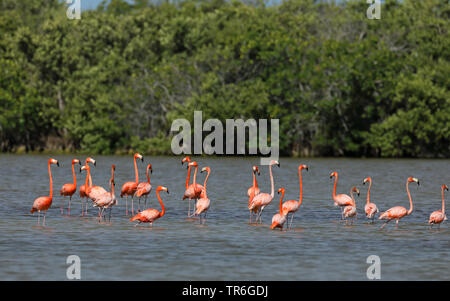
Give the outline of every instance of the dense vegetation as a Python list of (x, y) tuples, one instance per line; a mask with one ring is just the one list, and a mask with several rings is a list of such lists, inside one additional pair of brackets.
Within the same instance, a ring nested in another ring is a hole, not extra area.
[(207, 1), (190, 0), (173, 3), (166, 2), (155, 5), (150, 1), (140, 0), (130, 4), (122, 0), (113, 0), (94, 11), (84, 11), (80, 20), (67, 20), (65, 6), (56, 0), (0, 0), (0, 151), (76, 151), (107, 154), (136, 150), (153, 154), (170, 152), (170, 123), (178, 117), (193, 120), (193, 110), (203, 110), (203, 118), (217, 118), (223, 121), (228, 118), (280, 118), (280, 145), (282, 154), (306, 156), (365, 156), (450, 157), (450, 40), (449, 33), (450, 7), (447, 0), (386, 1), (381, 7), (381, 20), (370, 20), (366, 18), (367, 3), (359, 0), (336, 4), (307, 0), (287, 0), (278, 5), (265, 5), (261, 1), (245, 2), (217, 0)]

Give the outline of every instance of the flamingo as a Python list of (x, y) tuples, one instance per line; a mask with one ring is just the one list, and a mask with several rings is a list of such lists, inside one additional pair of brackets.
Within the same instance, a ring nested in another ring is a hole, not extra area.
[[(249, 197), (248, 204), (248, 206), (250, 206), (253, 200), (254, 196), (260, 193), (260, 189), (258, 187), (256, 179), (256, 173), (260, 174), (259, 168), (257, 166), (253, 166), (252, 168), (253, 182), (253, 186), (249, 188), (247, 193)], [(254, 213), (258, 212), (254, 209), (255, 210), (249, 210), (250, 216), (250, 224), (252, 221), (253, 213)]]
[(336, 171), (330, 174), (330, 179), (333, 177), (335, 177), (335, 181), (333, 191), (333, 196), (334, 204), (335, 206), (339, 206), (341, 209), (341, 218), (342, 220), (343, 216), (342, 208), (346, 206), (352, 205), (352, 201), (351, 197), (345, 194), (342, 194), (336, 195), (336, 188), (337, 184), (338, 174)]
[[(87, 178), (89, 181), (89, 186), (88, 185), (84, 185), (80, 186), (79, 193), (81, 200), (82, 210), (82, 214), (80, 215), (87, 215), (87, 203), (88, 195), (86, 192), (86, 188), (88, 188), (90, 186), (92, 186), (92, 179), (89, 173), (87, 176)], [(85, 166), (89, 163), (90, 163), (94, 164), (94, 168), (96, 166), (96, 162), (93, 158), (89, 157), (85, 159)], [(85, 198), (85, 210), (84, 212), (83, 203), (83, 198)]]
[[(73, 158), (72, 163), (73, 183), (67, 183), (63, 185), (60, 191), (60, 195), (64, 196), (63, 197), (61, 208), (61, 214), (63, 214), (64, 210), (64, 199), (65, 195), (70, 197), (69, 202), (69, 206), (68, 211), (70, 216), (71, 199), (73, 195), (76, 191), (77, 186), (76, 181), (76, 177), (74, 168), (74, 164), (79, 163), (77, 164), (81, 165), (80, 161), (78, 159), (74, 159)], [(80, 171), (81, 173), (81, 168)]]
[(127, 203), (128, 196), (131, 196), (132, 200), (132, 210), (131, 208), (132, 214), (134, 213), (134, 196), (136, 192), (139, 181), (138, 170), (136, 162), (136, 158), (140, 158), (143, 163), (143, 157), (140, 153), (135, 153), (133, 161), (134, 161), (135, 172), (135, 176), (136, 178), (135, 182), (130, 181), (123, 184), (121, 188), (121, 192), (120, 197), (122, 198), (125, 194), (126, 200), (126, 215), (128, 215), (128, 201)]
[(197, 202), (196, 205), (196, 213), (200, 218), (200, 224), (202, 224), (202, 219), (201, 214), (203, 213), (204, 214), (203, 219), (203, 224), (206, 219), (206, 216), (207, 212), (210, 207), (210, 201), (208, 197), (207, 198), (207, 193), (206, 186), (208, 178), (210, 174), (210, 167), (206, 167), (202, 168), (201, 173), (202, 173), (207, 170), (207, 175), (204, 182), (204, 189), (202, 190), (201, 197)]
[(255, 223), (259, 219), (261, 224), (262, 222), (261, 216), (264, 209), (272, 200), (274, 196), (274, 184), (272, 170), (272, 166), (276, 164), (279, 168), (281, 164), (277, 161), (273, 160), (272, 159), (269, 165), (269, 169), (271, 185), (271, 192), (270, 194), (266, 193), (260, 193), (254, 197), (252, 203), (248, 206), (249, 210), (258, 212), (258, 214)]
[(147, 199), (147, 197), (150, 193), (152, 189), (150, 182), (149, 172), (152, 173), (152, 166), (153, 165), (149, 164), (147, 166), (147, 182), (142, 182), (138, 184), (136, 192), (136, 197), (139, 197), (139, 210), (140, 212), (140, 207), (141, 197), (144, 196), (145, 196), (145, 206), (143, 207), (146, 207)]
[(446, 186), (445, 184), (441, 186), (442, 200), (442, 209), (440, 210), (435, 211), (431, 213), (428, 223), (429, 223), (432, 228), (433, 223), (434, 224), (438, 224), (438, 228), (439, 228), (442, 221), (447, 220), (447, 218), (445, 214), (445, 208), (444, 193), (444, 189), (448, 191), (449, 190), (448, 186)]
[(109, 186), (110, 192), (107, 192), (97, 197), (95, 201), (93, 206), (101, 208), (101, 211), (99, 215), (99, 223), (103, 217), (103, 213), (105, 209), (110, 208), (109, 215), (109, 222), (111, 218), (112, 205), (117, 205), (117, 200), (115, 196), (115, 182), (114, 178), (115, 166), (116, 165), (112, 164), (111, 169), (111, 177), (109, 182)]
[[(203, 186), (197, 183), (196, 184), (196, 179), (198, 166), (197, 162), (193, 161), (190, 161), (188, 165), (188, 179), (189, 177), (189, 169), (194, 165), (195, 169), (193, 180), (193, 184), (189, 185), (184, 194), (183, 199), (183, 200), (187, 198), (189, 199), (188, 217), (195, 215), (195, 207), (194, 208), (192, 214), (190, 214), (190, 201), (194, 198), (196, 202), (201, 196), (201, 194), (204, 188)], [(195, 202), (194, 205), (195, 206)]]
[(285, 189), (284, 188), (280, 188), (278, 191), (278, 195), (281, 192), (280, 204), (279, 209), (279, 213), (275, 214), (272, 219), (272, 224), (270, 228), (272, 229), (276, 228), (280, 228), (281, 232), (283, 230), (283, 226), (287, 219), (286, 216), (283, 211), (282, 206), (282, 201), (285, 193)]
[[(200, 184), (195, 183), (195, 185), (193, 184), (189, 185), (190, 175), (191, 169), (191, 165), (189, 165), (192, 162), (189, 156), (186, 157), (181, 160), (181, 163), (183, 166), (184, 162), (188, 162), (188, 171), (185, 185), (186, 189), (184, 194), (183, 196), (183, 200), (187, 198), (189, 199), (188, 217), (194, 215), (195, 211), (195, 205), (194, 203), (194, 207), (192, 215), (190, 212), (191, 202), (192, 199), (198, 199), (200, 196), (202, 189), (203, 191), (203, 186)], [(194, 176), (194, 180), (195, 182), (195, 178)]]
[(304, 168), (307, 172), (308, 170), (308, 166), (306, 165), (299, 165), (298, 169), (300, 190), (299, 201), (291, 200), (285, 202), (282, 207), (283, 211), (283, 214), (287, 216), (285, 217), (288, 218), (289, 213), (292, 213), (291, 220), (289, 223), (288, 228), (289, 229), (291, 228), (295, 212), (298, 210), (301, 205), (303, 197), (302, 184), (301, 172)]
[(162, 217), (165, 213), (165, 209), (162, 201), (159, 194), (160, 191), (166, 191), (168, 194), (169, 192), (167, 188), (162, 186), (158, 186), (156, 191), (157, 197), (160, 203), (162, 209), (161, 212), (155, 209), (147, 209), (141, 212), (140, 212), (132, 218), (131, 217), (130, 222), (137, 220), (139, 223), (136, 224), (135, 227), (141, 223), (150, 223), (150, 226), (153, 226), (153, 222), (158, 219)]
[(408, 211), (405, 207), (399, 206), (398, 206), (391, 208), (383, 213), (379, 216), (379, 219), (383, 219), (387, 220), (380, 229), (380, 230), (384, 228), (391, 220), (395, 219), (397, 227), (398, 227), (398, 223), (400, 219), (411, 214), (413, 210), (413, 206), (412, 199), (410, 193), (408, 184), (412, 182), (416, 182), (419, 186), (419, 181), (418, 179), (413, 177), (409, 177), (406, 182), (406, 188), (409, 199), (410, 204), (410, 208)]
[[(352, 199), (352, 205), (347, 205), (349, 206), (344, 207), (343, 214), (343, 216), (345, 219), (350, 218), (352, 218), (351, 224), (353, 224), (353, 221), (356, 216), (357, 218), (357, 212), (356, 203), (354, 197), (353, 192), (356, 192), (359, 197), (360, 193), (356, 186), (354, 187), (350, 190), (350, 194)], [(346, 219), (346, 224), (347, 224), (347, 220)]]
[(364, 179), (363, 184), (364, 186), (366, 182), (369, 182), (369, 186), (367, 194), (367, 202), (364, 209), (365, 211), (366, 216), (368, 219), (372, 219), (372, 223), (374, 222), (375, 214), (379, 211), (375, 203), (371, 203), (370, 200), (370, 193), (372, 182), (372, 181), (371, 177), (368, 177)]
[(48, 209), (51, 207), (53, 194), (53, 184), (51, 172), (51, 164), (56, 164), (59, 168), (59, 163), (56, 159), (50, 158), (48, 162), (48, 170), (50, 182), (50, 193), (48, 197), (40, 197), (34, 200), (34, 202), (32, 208), (30, 212), (32, 214), (36, 211), (38, 211), (38, 225), (40, 222), (40, 212), (42, 211), (44, 212), (43, 221), (43, 226), (45, 226), (45, 215)]

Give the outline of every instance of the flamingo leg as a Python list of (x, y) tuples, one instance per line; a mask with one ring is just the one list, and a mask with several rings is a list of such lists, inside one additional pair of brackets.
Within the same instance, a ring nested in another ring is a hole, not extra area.
[(46, 211), (44, 211), (43, 220), (43, 226), (45, 226), (45, 219)]
[(132, 206), (131, 213), (133, 216), (134, 212), (134, 196), (132, 196)]
[(64, 215), (63, 211), (64, 203), (64, 197), (63, 195), (61, 206), (61, 215)]
[(86, 197), (85, 200), (85, 216), (87, 216), (87, 212), (88, 202), (88, 197)]
[(128, 200), (127, 202), (128, 195), (126, 195), (126, 214), (128, 217)]
[(38, 210), (38, 224), (40, 224), (40, 210)]
[(141, 197), (139, 197), (138, 208), (138, 212), (142, 211), (140, 209), (141, 200)]
[(189, 204), (187, 217), (188, 216), (189, 218), (190, 214), (191, 200), (192, 199), (189, 199)]
[(262, 206), (259, 213), (259, 219), (261, 225), (262, 223), (262, 213), (265, 207), (266, 206)]
[(381, 230), (392, 220), (387, 220), (380, 228), (379, 230)]
[(292, 214), (291, 219), (288, 229), (291, 229), (292, 225), (295, 212), (293, 213)]
[(69, 217), (70, 215), (71, 201), (71, 199), (72, 195), (71, 197), (70, 195), (69, 203), (68, 212)]
[(147, 195), (145, 195), (145, 202), (144, 209), (148, 208), (147, 207)]

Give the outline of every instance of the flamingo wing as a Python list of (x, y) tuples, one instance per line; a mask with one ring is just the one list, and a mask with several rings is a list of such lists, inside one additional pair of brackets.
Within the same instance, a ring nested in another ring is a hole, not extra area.
[(285, 215), (292, 212), (296, 212), (298, 210), (299, 206), (298, 202), (294, 200), (290, 200), (285, 202), (282, 204), (282, 213)]
[(338, 194), (340, 195), (336, 195), (334, 201), (335, 206), (348, 206), (353, 204), (352, 198), (349, 196), (345, 194)]
[(51, 205), (52, 201), (53, 200), (49, 197), (40, 197), (36, 199), (35, 200), (32, 207), (31, 213), (34, 213), (35, 211), (42, 210), (48, 210)]
[(387, 210), (387, 211), (380, 215), (379, 219), (390, 219), (401, 218), (407, 214), (407, 209), (401, 206), (397, 206)]
[(76, 190), (76, 186), (72, 183), (67, 183), (63, 185), (60, 191), (60, 195), (69, 196), (73, 195), (74, 194)]
[(136, 192), (136, 196), (139, 197), (144, 196), (142, 195), (147, 195), (151, 192), (152, 186), (147, 182), (141, 182), (137, 187)]
[(428, 223), (431, 224), (438, 224), (445, 220), (446, 218), (444, 214), (439, 210), (431, 213)]
[(196, 214), (199, 215), (199, 214), (208, 210), (210, 206), (210, 200), (207, 198), (202, 198), (198, 200), (196, 205), (197, 209), (197, 210)]
[(273, 216), (272, 221), (271, 229), (278, 228), (283, 228), (283, 226), (286, 221), (286, 216), (278, 213)]

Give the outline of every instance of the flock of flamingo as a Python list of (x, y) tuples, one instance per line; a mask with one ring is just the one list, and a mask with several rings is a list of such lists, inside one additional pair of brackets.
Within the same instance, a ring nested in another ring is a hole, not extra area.
[[(80, 165), (80, 172), (86, 171), (85, 184), (78, 189), (81, 200), (81, 215), (86, 217), (89, 198), (92, 202), (93, 207), (98, 207), (99, 222), (106, 218), (105, 210), (109, 208), (108, 220), (111, 221), (112, 207), (118, 204), (115, 194), (115, 182), (114, 177), (115, 165), (111, 165), (111, 177), (109, 181), (109, 191), (99, 186), (93, 186), (89, 163), (96, 167), (96, 161), (89, 156), (82, 167), (79, 159), (72, 159), (72, 165), (73, 183), (67, 183), (62, 186), (60, 193), (63, 197), (69, 196), (68, 212), (70, 216), (71, 200), (77, 189), (75, 170), (75, 163)], [(153, 227), (153, 222), (165, 215), (165, 208), (160, 196), (161, 191), (169, 192), (168, 188), (163, 186), (157, 186), (156, 194), (162, 210), (148, 209), (141, 210), (141, 199), (144, 198), (144, 208), (147, 208), (147, 198), (152, 190), (152, 186), (150, 182), (151, 164), (147, 164), (147, 182), (139, 182), (138, 169), (136, 159), (143, 161), (143, 155), (136, 153), (133, 159), (135, 171), (135, 180), (124, 183), (121, 188), (120, 198), (125, 197), (126, 207), (125, 213), (129, 216), (128, 197), (131, 197), (131, 221), (137, 221), (136, 226), (142, 223), (148, 223)], [(201, 224), (205, 223), (207, 213), (211, 203), (207, 195), (207, 181), (211, 171), (210, 167), (201, 168), (201, 173), (207, 172), (203, 185), (196, 182), (198, 167), (197, 162), (193, 161), (188, 157), (182, 159), (181, 164), (187, 163), (187, 174), (183, 199), (188, 199), (189, 203), (187, 217), (198, 216)], [(254, 223), (262, 223), (262, 214), (265, 207), (271, 203), (274, 197), (274, 181), (272, 171), (272, 166), (281, 166), (278, 161), (272, 160), (269, 166), (271, 189), (270, 194), (261, 192), (258, 186), (256, 177), (260, 172), (257, 166), (252, 166), (253, 184), (247, 191), (249, 197), (248, 202), (251, 224), (255, 215)], [(277, 190), (281, 195), (279, 203), (279, 212), (272, 217), (271, 230), (276, 228), (283, 230), (284, 224), (288, 222), (286, 229), (291, 229), (294, 216), (301, 206), (303, 198), (302, 170), (308, 171), (308, 165), (300, 164), (298, 169), (300, 193), (299, 200), (290, 200), (283, 203), (285, 188), (281, 187)], [(356, 186), (350, 189), (350, 196), (346, 194), (336, 194), (338, 174), (336, 171), (330, 174), (330, 178), (334, 178), (334, 186), (332, 196), (335, 205), (341, 209), (341, 219), (352, 223), (357, 214), (357, 210), (354, 193), (361, 194)], [(413, 204), (409, 189), (409, 183), (415, 182), (419, 186), (419, 179), (410, 176), (406, 182), (406, 189), (409, 200), (409, 210), (399, 205), (391, 208), (379, 215), (378, 219), (387, 221), (380, 228), (381, 230), (391, 221), (395, 219), (397, 226), (400, 219), (411, 214), (413, 210)], [(38, 224), (40, 224), (40, 213), (43, 212), (43, 225), (45, 225), (45, 214), (52, 204), (53, 194), (53, 182), (51, 172), (51, 164), (60, 165), (57, 160), (50, 158), (48, 162), (48, 170), (50, 181), (50, 196), (36, 198), (30, 213), (38, 212)], [(379, 211), (375, 203), (370, 201), (370, 192), (372, 184), (372, 179), (368, 177), (363, 180), (363, 184), (369, 183), (367, 194), (367, 201), (364, 208), (365, 215), (373, 224), (376, 215)], [(448, 191), (447, 185), (441, 185), (442, 209), (431, 213), (428, 223), (432, 227), (435, 223), (439, 227), (442, 222), (447, 219), (445, 212), (444, 189)], [(190, 184), (191, 167), (195, 168), (192, 184)], [(138, 209), (134, 210), (134, 197), (138, 198)], [(61, 206), (61, 214), (64, 214), (64, 197)], [(196, 201), (191, 212), (191, 200)]]

